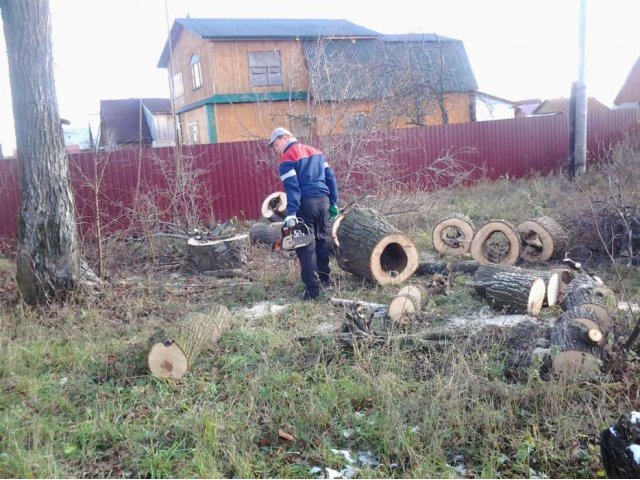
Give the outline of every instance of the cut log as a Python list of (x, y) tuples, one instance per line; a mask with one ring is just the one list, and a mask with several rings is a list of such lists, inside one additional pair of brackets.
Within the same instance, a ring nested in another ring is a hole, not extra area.
[(538, 218), (527, 220), (516, 226), (515, 230), (519, 236), (521, 241), (521, 255), (523, 259), (529, 262), (543, 262), (553, 258), (561, 258), (564, 256), (567, 242), (567, 232), (559, 223), (552, 218), (547, 216), (543, 216)]
[(419, 262), (418, 252), (412, 240), (406, 235), (390, 224), (381, 214), (374, 210), (359, 207), (355, 207), (341, 219), (336, 230), (339, 248), (337, 254), (338, 265), (345, 271), (378, 283), (382, 285), (391, 285), (400, 284), (407, 280), (417, 269)]
[(267, 196), (264, 200), (261, 206), (261, 213), (263, 217), (271, 222), (282, 222), (286, 216), (287, 197), (285, 192), (278, 191)]
[(565, 297), (569, 288), (569, 284), (576, 278), (576, 272), (564, 267), (554, 267), (549, 269), (550, 277), (556, 273), (557, 279), (557, 285), (556, 300), (554, 304), (559, 304)]
[(493, 220), (486, 223), (477, 230), (472, 240), (470, 252), (474, 260), (481, 264), (489, 264), (512, 265), (517, 261), (520, 255), (520, 242), (519, 238), (511, 224), (503, 220)]
[(474, 234), (474, 226), (472, 221), (465, 215), (458, 213), (454, 213), (438, 222), (433, 229), (432, 234), (432, 241), (434, 249), (441, 254), (461, 254), (468, 253), (469, 251)]
[(401, 296), (406, 295), (412, 298), (417, 310), (421, 308), (423, 294), (421, 289), (414, 285), (408, 285), (401, 288), (395, 296)]
[(600, 362), (598, 358), (588, 352), (572, 350), (569, 350), (558, 353), (552, 360), (552, 373), (564, 381), (571, 381), (590, 380), (597, 376), (600, 370)]
[(469, 285), (474, 287), (477, 292), (486, 299), (488, 304), (494, 309), (508, 313), (526, 313), (530, 315), (537, 315), (541, 310), (545, 297), (548, 275), (547, 271), (523, 269), (515, 267), (498, 265), (480, 265)]
[(551, 272), (547, 284), (547, 291), (546, 296), (547, 302), (547, 306), (555, 306), (558, 301), (560, 285), (560, 274), (557, 272)]
[(196, 271), (224, 270), (242, 268), (247, 262), (247, 251), (249, 235), (247, 233), (228, 238), (216, 240), (200, 240), (192, 238), (187, 241), (186, 256), (188, 266)]
[(330, 301), (333, 305), (347, 307), (356, 308), (356, 309), (361, 307), (367, 309), (372, 315), (377, 316), (386, 316), (388, 309), (388, 305), (354, 300), (349, 299), (331, 298)]
[(281, 239), (281, 224), (277, 222), (271, 223), (259, 222), (252, 225), (249, 232), (250, 243), (253, 245), (266, 245), (275, 250), (276, 243)]
[(563, 313), (554, 323), (550, 333), (550, 342), (552, 347), (558, 347), (560, 351), (571, 350), (584, 351), (599, 358), (600, 355), (600, 346), (606, 337), (610, 328), (610, 324), (609, 320), (603, 321), (592, 312), (584, 307), (578, 307)]
[(612, 290), (606, 287), (581, 287), (570, 290), (570, 292), (560, 304), (561, 308), (568, 311), (578, 308), (586, 309), (593, 313), (598, 319), (599, 323), (605, 325), (610, 325), (611, 321), (611, 317), (615, 312), (617, 307), (617, 303), (615, 295)]
[(219, 339), (223, 331), (229, 327), (231, 320), (231, 314), (225, 306), (216, 305), (205, 313), (192, 312), (165, 332), (162, 340), (152, 345), (147, 357), (147, 364), (153, 376), (160, 377), (180, 378), (186, 374), (201, 351), (205, 348), (211, 348)]
[(408, 295), (397, 295), (390, 301), (388, 311), (388, 316), (394, 325), (406, 325), (410, 323), (419, 309), (415, 302), (415, 297)]

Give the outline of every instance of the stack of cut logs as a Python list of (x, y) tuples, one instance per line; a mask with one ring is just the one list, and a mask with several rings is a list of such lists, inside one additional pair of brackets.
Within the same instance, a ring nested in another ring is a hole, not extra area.
[(485, 223), (476, 231), (473, 223), (466, 215), (455, 213), (440, 220), (435, 226), (432, 232), (433, 246), (438, 253), (449, 255), (458, 255), (470, 253), (473, 259), (481, 264), (513, 265), (521, 258), (526, 261), (533, 263), (561, 257), (564, 253), (567, 240), (567, 233), (563, 227), (550, 217), (544, 216), (525, 221), (515, 226), (504, 220), (492, 220)]
[(498, 265), (480, 265), (476, 271), (470, 284), (487, 302), (493, 308), (502, 312), (538, 316), (543, 306), (558, 306), (564, 311), (555, 321), (550, 330), (550, 347), (558, 353), (553, 355), (553, 372), (558, 376), (590, 378), (598, 373), (600, 352), (605, 343), (612, 324), (612, 316), (616, 308), (616, 298), (612, 290), (602, 285), (600, 280), (582, 272), (562, 267), (555, 267), (548, 270), (530, 269)]

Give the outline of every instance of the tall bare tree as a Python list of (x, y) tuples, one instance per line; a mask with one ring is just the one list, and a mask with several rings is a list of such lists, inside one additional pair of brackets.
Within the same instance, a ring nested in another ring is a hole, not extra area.
[(64, 298), (70, 292), (78, 289), (81, 283), (81, 261), (74, 212), (74, 203), (55, 89), (53, 69), (49, 0), (0, 0), (0, 6), (7, 49), (19, 165), (21, 192), (18, 230), (17, 281), (20, 294), (27, 303), (33, 304)]

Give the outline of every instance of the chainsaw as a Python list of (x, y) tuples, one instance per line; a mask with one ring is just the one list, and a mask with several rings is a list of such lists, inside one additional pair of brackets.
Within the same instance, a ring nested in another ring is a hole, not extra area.
[(281, 237), (276, 246), (276, 250), (282, 250), (289, 251), (304, 247), (312, 243), (315, 239), (314, 235), (309, 228), (301, 218), (297, 218), (297, 224), (291, 227), (283, 226), (281, 230)]

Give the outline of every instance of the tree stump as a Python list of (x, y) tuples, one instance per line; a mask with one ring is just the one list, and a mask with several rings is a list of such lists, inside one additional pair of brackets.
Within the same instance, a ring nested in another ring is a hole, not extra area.
[(230, 238), (214, 240), (199, 240), (191, 237), (187, 242), (187, 263), (193, 270), (201, 272), (214, 270), (235, 269), (243, 267), (247, 262), (247, 246), (249, 234), (242, 234)]
[(204, 348), (210, 348), (218, 341), (222, 332), (229, 327), (232, 317), (226, 306), (216, 305), (205, 313), (193, 312), (188, 314), (185, 318), (175, 324), (162, 334), (163, 339), (152, 345), (147, 356), (147, 364), (153, 376), (160, 377), (182, 378), (191, 367), (195, 359)]
[(548, 281), (548, 273), (544, 271), (523, 269), (515, 267), (496, 265), (481, 265), (477, 270), (470, 285), (474, 287), (477, 293), (486, 299), (488, 304), (494, 309), (508, 313), (526, 313), (530, 315), (536, 315), (540, 312), (545, 298), (546, 288), (545, 282)]
[(271, 223), (259, 222), (252, 225), (249, 232), (249, 237), (251, 245), (256, 245), (260, 244), (269, 246), (270, 248), (275, 249), (276, 243), (281, 239), (281, 224), (277, 222)]
[(287, 198), (285, 192), (278, 191), (267, 196), (264, 200), (261, 206), (261, 213), (263, 217), (271, 222), (282, 222), (286, 216)]
[(470, 251), (472, 258), (481, 264), (513, 265), (518, 259), (520, 255), (520, 242), (519, 238), (511, 224), (503, 220), (492, 220), (481, 226), (476, 232), (472, 240)]
[(432, 241), (434, 249), (441, 254), (461, 254), (468, 253), (470, 248), (474, 233), (474, 226), (472, 221), (465, 215), (458, 213), (454, 213), (438, 222), (433, 229), (432, 234)]
[(414, 244), (408, 237), (393, 226), (376, 210), (357, 207), (342, 217), (335, 228), (339, 247), (337, 254), (338, 265), (343, 270), (383, 285), (391, 285), (400, 284), (407, 280), (417, 269), (419, 262), (418, 252)]
[(516, 226), (515, 230), (520, 238), (521, 244), (521, 255), (523, 259), (529, 262), (543, 262), (553, 258), (560, 258), (564, 256), (567, 242), (567, 232), (561, 225), (552, 218), (547, 216), (543, 216), (538, 218), (525, 221)]

